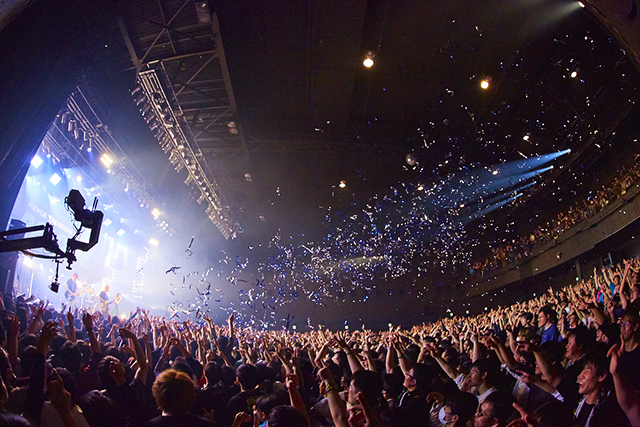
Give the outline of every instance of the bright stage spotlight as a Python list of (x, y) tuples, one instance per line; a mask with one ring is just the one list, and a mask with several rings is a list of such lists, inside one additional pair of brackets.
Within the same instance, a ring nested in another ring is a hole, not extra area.
[(32, 164), (37, 170), (43, 162), (43, 160), (37, 155), (36, 155), (32, 158), (31, 162), (31, 166)]
[(54, 185), (56, 185), (61, 181), (61, 177), (56, 173), (55, 173), (50, 177), (49, 181)]

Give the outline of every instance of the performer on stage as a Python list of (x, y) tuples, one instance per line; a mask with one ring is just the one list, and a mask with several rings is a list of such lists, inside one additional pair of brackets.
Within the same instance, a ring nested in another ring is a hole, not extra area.
[(98, 302), (95, 307), (94, 312), (99, 307), (100, 312), (102, 313), (105, 318), (109, 318), (109, 300), (107, 292), (109, 292), (110, 288), (108, 284), (105, 284), (102, 290), (98, 296)]
[(66, 299), (68, 307), (70, 307), (75, 299), (76, 295), (79, 295), (78, 288), (78, 282), (77, 284), (78, 275), (74, 272), (69, 280), (65, 283), (66, 289), (64, 295)]

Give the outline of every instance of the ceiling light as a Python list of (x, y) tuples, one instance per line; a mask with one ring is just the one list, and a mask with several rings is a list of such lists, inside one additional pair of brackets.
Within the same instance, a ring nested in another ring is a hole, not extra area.
[(161, 212), (156, 208), (154, 208), (151, 213), (154, 218), (155, 219), (156, 219), (160, 216)]
[(159, 242), (159, 241), (153, 238), (152, 237), (149, 241), (149, 244), (153, 246), (158, 246)]
[(499, 172), (497, 169), (493, 171), (492, 172), (493, 175), (497, 175)]
[(121, 236), (126, 233), (125, 232), (123, 229), (119, 229), (116, 233), (118, 236)]
[(37, 170), (43, 162), (43, 160), (37, 155), (36, 155), (32, 158), (31, 162), (31, 166), (32, 164)]
[(345, 188), (346, 186), (346, 181), (342, 180), (341, 180), (339, 184), (340, 189), (341, 188)]
[(421, 184), (419, 185), (418, 185), (417, 189), (418, 191), (422, 191), (424, 188), (425, 187)]
[(77, 175), (76, 177), (76, 181), (79, 182), (83, 181), (82, 180), (82, 176), (81, 175)]
[(209, 7), (208, 2), (204, 1), (199, 1), (195, 3), (195, 7), (197, 18), (199, 23), (206, 23), (211, 22), (211, 15)]
[(102, 225), (106, 227), (107, 227), (113, 222), (108, 218), (104, 220)]
[(56, 173), (55, 173), (50, 177), (49, 181), (53, 184), (56, 185), (61, 181), (61, 177)]
[(102, 155), (100, 159), (103, 164), (107, 167), (112, 166), (110, 165), (114, 162), (113, 161), (106, 153)]
[(529, 135), (524, 135), (523, 138), (523, 140), (528, 141), (530, 137)]
[(374, 64), (375, 63), (374, 60), (375, 55), (370, 51), (366, 54), (364, 61), (363, 59), (363, 65), (367, 68), (371, 68)]
[(573, 71), (570, 76), (572, 77), (570, 78), (576, 78), (577, 76), (577, 71)]
[(482, 80), (480, 84), (480, 87), (485, 90), (489, 88), (489, 80), (487, 79), (483, 80)]

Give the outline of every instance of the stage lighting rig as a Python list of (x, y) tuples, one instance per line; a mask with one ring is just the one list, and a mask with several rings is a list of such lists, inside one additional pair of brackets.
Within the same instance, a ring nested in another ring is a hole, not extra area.
[[(75, 235), (67, 241), (66, 251), (61, 250), (51, 224), (39, 225), (31, 227), (21, 228), (0, 232), (0, 253), (20, 251), (32, 257), (55, 260), (58, 265), (62, 260), (67, 259), (67, 269), (71, 269), (72, 263), (76, 261), (75, 251), (79, 249), (86, 252), (98, 243), (104, 213), (95, 209), (99, 200), (95, 199), (91, 210), (85, 208), (85, 200), (78, 190), (71, 190), (69, 194), (65, 199), (65, 204), (73, 214), (76, 221), (80, 222)], [(91, 229), (89, 241), (85, 242), (77, 240), (83, 228)], [(42, 231), (42, 235), (35, 237), (25, 237), (13, 239), (7, 237), (25, 234)], [(59, 287), (58, 278), (58, 268), (56, 268), (56, 275), (50, 287), (52, 291), (57, 292)], [(29, 250), (43, 248), (53, 255), (36, 254)]]

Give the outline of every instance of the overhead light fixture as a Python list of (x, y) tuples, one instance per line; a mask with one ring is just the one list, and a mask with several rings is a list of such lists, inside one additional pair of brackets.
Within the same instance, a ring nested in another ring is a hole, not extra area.
[(374, 58), (375, 60), (375, 55), (373, 52), (369, 51), (365, 56), (364, 60), (363, 61), (363, 66), (367, 68), (372, 68), (375, 63)]
[(123, 229), (119, 229), (116, 233), (118, 236), (121, 236), (126, 233), (125, 232)]
[(480, 84), (480, 87), (485, 90), (489, 88), (490, 84), (490, 79), (487, 78), (487, 79), (482, 80)]
[(107, 167), (111, 166), (113, 162), (113, 161), (105, 152), (101, 157), (100, 159), (103, 164)]
[(49, 181), (54, 185), (57, 185), (61, 180), (62, 178), (56, 173), (55, 173), (50, 177)]
[(31, 162), (31, 166), (32, 164), (37, 170), (43, 162), (43, 160), (37, 155), (36, 155), (32, 158)]
[(195, 3), (195, 8), (198, 22), (203, 24), (211, 22), (211, 13), (209, 7), (208, 2), (204, 1), (199, 1)]
[(578, 73), (576, 73), (578, 72), (574, 70), (570, 75), (571, 78), (576, 78)]
[(149, 244), (153, 246), (158, 246), (159, 242), (157, 239), (152, 238), (149, 240)]
[(346, 181), (342, 180), (341, 180), (339, 184), (340, 189), (341, 188), (345, 188), (346, 186)]

